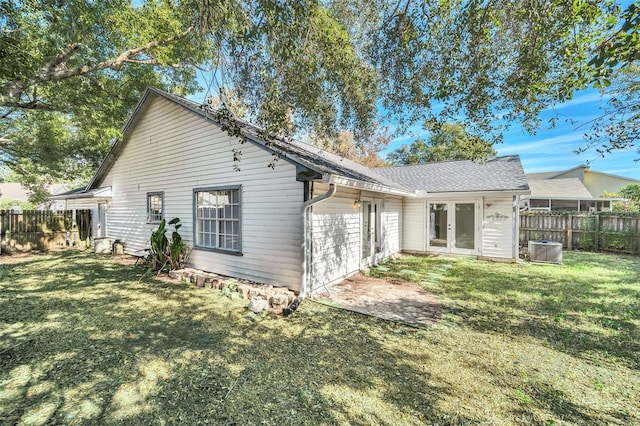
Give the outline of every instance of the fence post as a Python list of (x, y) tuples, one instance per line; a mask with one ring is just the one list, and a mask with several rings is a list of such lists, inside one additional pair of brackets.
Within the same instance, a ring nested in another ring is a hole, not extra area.
[(600, 221), (600, 217), (599, 213), (595, 213), (594, 220), (594, 251), (597, 252), (599, 251)]
[(567, 250), (571, 251), (572, 249), (572, 240), (573, 224), (572, 215), (568, 215), (567, 220), (568, 220), (566, 232), (567, 246)]

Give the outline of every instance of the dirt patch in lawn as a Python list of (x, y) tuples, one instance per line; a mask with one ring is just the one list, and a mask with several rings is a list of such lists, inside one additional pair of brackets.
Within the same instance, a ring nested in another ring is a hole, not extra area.
[(414, 284), (403, 280), (391, 278), (387, 279), (374, 278), (360, 274), (357, 274), (320, 293), (314, 297), (315, 300), (352, 311), (374, 316), (388, 320), (401, 321), (412, 324), (429, 325), (438, 320), (444, 308), (434, 295)]
[(16, 253), (11, 255), (5, 254), (0, 255), (0, 264), (16, 264), (25, 262), (29, 261), (33, 259), (34, 255), (30, 253)]

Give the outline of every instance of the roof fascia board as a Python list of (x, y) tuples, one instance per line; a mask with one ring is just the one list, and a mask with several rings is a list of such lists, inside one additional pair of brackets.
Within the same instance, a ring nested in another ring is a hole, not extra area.
[(483, 196), (518, 195), (528, 195), (532, 192), (529, 190), (498, 190), (494, 191), (475, 191), (453, 192), (436, 192), (418, 191), (417, 196), (421, 198), (447, 198), (466, 197)]
[(409, 197), (416, 197), (418, 193), (414, 192), (400, 190), (395, 188), (391, 188), (383, 185), (371, 183), (336, 175), (327, 173), (325, 173), (322, 179), (323, 183), (334, 184), (344, 187), (388, 194)]
[(590, 166), (582, 164), (564, 171), (562, 171), (552, 177), (548, 178), (549, 179), (553, 179), (560, 178), (560, 176), (561, 176), (576, 170), (582, 168), (584, 174), (584, 170), (586, 170), (590, 169)]
[(558, 197), (550, 196), (529, 196), (523, 198), (527, 199), (550, 200), (561, 200), (570, 201), (574, 200), (595, 201), (624, 201), (627, 199), (621, 198), (612, 198), (590, 197), (569, 197), (563, 196), (565, 197), (557, 196)]
[(58, 200), (74, 199), (87, 198), (103, 198), (108, 199), (112, 197), (111, 192), (111, 187), (105, 187), (87, 191), (78, 192), (73, 194), (69, 194), (57, 195), (48, 197), (49, 199)]
[(602, 175), (605, 176), (623, 180), (626, 180), (640, 183), (640, 180), (635, 179), (613, 174), (597, 171), (592, 170), (588, 169), (590, 170), (585, 170), (585, 172)]

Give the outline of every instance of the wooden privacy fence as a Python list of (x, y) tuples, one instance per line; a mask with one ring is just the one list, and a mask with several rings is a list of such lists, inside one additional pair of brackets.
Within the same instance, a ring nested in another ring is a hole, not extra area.
[(593, 213), (579, 212), (525, 212), (520, 214), (520, 245), (526, 247), (529, 240), (547, 240), (561, 242), (566, 250), (576, 249), (588, 251), (607, 251), (634, 254), (640, 254), (640, 213), (626, 213), (604, 212)]
[(91, 210), (61, 211), (56, 212), (32, 210), (16, 213), (9, 210), (0, 210), (0, 241), (2, 252), (41, 250), (50, 250), (73, 246), (87, 248), (91, 234)]

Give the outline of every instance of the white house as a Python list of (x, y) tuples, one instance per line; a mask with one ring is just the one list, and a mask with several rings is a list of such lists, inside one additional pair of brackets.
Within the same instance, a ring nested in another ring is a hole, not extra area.
[(85, 203), (96, 196), (101, 202), (104, 237), (122, 240), (128, 253), (147, 248), (150, 234), (161, 219), (179, 217), (183, 224), (181, 235), (194, 248), (188, 262), (195, 268), (269, 284), (284, 285), (303, 294), (313, 293), (393, 254), (404, 251), (462, 254), (507, 261), (518, 257), (518, 196), (528, 194), (528, 187), (518, 156), (491, 159), (483, 164), (466, 161), (458, 161), (382, 169), (370, 169), (315, 147), (298, 142), (277, 140), (267, 143), (260, 138), (258, 129), (245, 122), (237, 121), (242, 137), (233, 137), (223, 129), (215, 110), (149, 87), (125, 126), (122, 139), (114, 145), (86, 189), (72, 197)]

